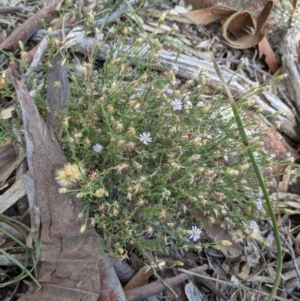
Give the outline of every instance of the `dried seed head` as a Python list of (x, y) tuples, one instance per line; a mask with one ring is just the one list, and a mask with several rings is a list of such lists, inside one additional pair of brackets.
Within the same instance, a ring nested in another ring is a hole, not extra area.
[(136, 129), (134, 127), (130, 127), (127, 129), (127, 133), (131, 135), (136, 135)]
[(119, 120), (114, 122), (114, 127), (117, 129), (115, 130), (122, 131), (124, 128), (124, 124)]
[(113, 113), (115, 113), (115, 109), (112, 105), (108, 105), (107, 108), (108, 112), (112, 114)]
[(158, 216), (160, 217), (158, 218), (165, 219), (166, 219), (167, 215), (167, 211), (165, 209), (161, 209)]
[(99, 213), (103, 213), (105, 210), (105, 205), (104, 204), (100, 204), (97, 209), (97, 210)]
[(209, 215), (208, 220), (210, 224), (215, 224), (216, 222), (215, 218), (211, 216), (210, 217)]
[(116, 66), (120, 64), (121, 60), (121, 58), (117, 58), (119, 59), (115, 59), (111, 61), (112, 66), (113, 65), (117, 65)]
[[(214, 191), (213, 195), (217, 198), (216, 199), (220, 201), (224, 199), (225, 198), (227, 197), (223, 194), (223, 193), (215, 191)], [(225, 207), (223, 205), (223, 207), (221, 209)]]
[(124, 140), (118, 140), (117, 143), (118, 146), (120, 147), (124, 146), (126, 141)]
[(237, 243), (243, 242), (243, 241), (245, 237), (244, 233), (240, 230), (238, 230), (234, 232), (232, 236), (232, 239)]
[(77, 182), (82, 179), (86, 171), (82, 163), (76, 164), (67, 163), (62, 169), (56, 171), (56, 176), (55, 178), (57, 182), (58, 182), (60, 186), (67, 187), (71, 186)]
[(136, 143), (135, 143), (131, 141), (129, 141), (126, 145), (126, 147), (130, 150), (134, 150), (135, 146), (136, 148)]

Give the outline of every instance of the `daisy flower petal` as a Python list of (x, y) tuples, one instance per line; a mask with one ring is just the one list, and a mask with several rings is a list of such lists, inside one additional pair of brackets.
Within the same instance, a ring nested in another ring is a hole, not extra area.
[(183, 105), (182, 107), (182, 101), (179, 99), (175, 99), (171, 101), (171, 105), (173, 106), (173, 110), (175, 111), (179, 110), (178, 111), (182, 109)]
[(194, 227), (193, 225), (191, 230), (187, 230), (187, 234), (190, 236), (188, 237), (194, 241), (192, 242), (195, 242), (200, 239), (200, 238), (202, 231), (201, 229), (195, 226)]
[(97, 143), (93, 146), (93, 151), (98, 154), (102, 152), (103, 148), (103, 146), (101, 144)]
[(148, 143), (152, 142), (152, 138), (150, 133), (148, 132), (144, 132), (141, 134), (139, 134), (140, 138), (140, 140), (143, 144), (148, 145)]

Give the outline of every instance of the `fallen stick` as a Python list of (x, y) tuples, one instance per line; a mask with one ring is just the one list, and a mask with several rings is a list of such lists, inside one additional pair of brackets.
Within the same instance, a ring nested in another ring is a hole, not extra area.
[[(165, 285), (163, 283), (159, 282), (153, 282), (153, 283), (137, 288), (129, 290), (124, 292), (125, 293), (126, 301), (137, 301), (145, 299), (162, 291), (166, 289)], [(181, 274), (171, 278), (165, 279), (165, 281), (169, 286), (173, 286), (191, 277), (187, 274)], [(208, 267), (205, 265), (191, 269), (190, 271), (194, 273), (203, 273), (203, 271)]]
[(20, 40), (24, 44), (39, 30), (43, 27), (42, 26), (41, 20), (48, 23), (60, 15), (59, 9), (58, 11), (56, 6), (60, 6), (60, 2), (63, 0), (55, 0), (46, 6), (40, 11), (32, 16), (28, 19), (20, 26), (13, 31), (0, 45), (0, 49), (14, 51), (18, 46)]
[(21, 7), (13, 6), (7, 6), (5, 7), (0, 7), (0, 14), (7, 14), (11, 13), (22, 12), (23, 9)]

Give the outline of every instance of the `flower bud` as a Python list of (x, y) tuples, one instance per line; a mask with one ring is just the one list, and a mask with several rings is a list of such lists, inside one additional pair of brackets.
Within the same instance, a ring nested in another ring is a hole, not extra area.
[(174, 98), (179, 98), (180, 96), (180, 90), (175, 90), (173, 94)]
[(282, 111), (277, 111), (273, 113), (272, 116), (281, 116), (282, 115)]
[(278, 76), (275, 78), (276, 83), (278, 81), (280, 81), (287, 78), (288, 76), (288, 74), (286, 73), (283, 74)]
[(83, 224), (80, 229), (80, 233), (83, 233), (86, 229), (87, 225), (85, 224)]
[(118, 253), (120, 255), (124, 254), (124, 249), (120, 247), (119, 246), (116, 250)]
[(0, 80), (0, 90), (1, 90), (5, 89), (7, 85), (5, 80), (2, 78)]
[(101, 188), (97, 190), (96, 190), (94, 194), (97, 198), (102, 198), (106, 193), (105, 189)]
[(65, 117), (62, 121), (62, 125), (66, 130), (68, 128), (69, 124), (69, 122), (68, 121), (70, 117)]
[(249, 168), (251, 166), (247, 163), (244, 164), (238, 167), (239, 170), (242, 171), (243, 171)]
[(166, 16), (166, 13), (163, 13), (160, 17), (158, 21), (158, 25), (160, 26), (164, 21)]
[(230, 168), (226, 169), (225, 174), (226, 175), (231, 175), (229, 176), (234, 175), (235, 176), (239, 174), (240, 173), (236, 170)]
[(174, 162), (173, 163), (172, 161), (171, 166), (174, 170), (179, 171), (181, 169), (180, 165)]
[(284, 208), (280, 210), (282, 213), (287, 214), (294, 214), (294, 211), (290, 209), (286, 208)]
[(79, 198), (83, 198), (84, 197), (84, 193), (81, 192), (75, 195), (77, 196), (75, 197)]
[(90, 26), (94, 21), (94, 14), (93, 16), (92, 12), (89, 12), (87, 15), (87, 21)]
[(210, 111), (211, 107), (211, 105), (207, 105), (209, 106), (202, 107), (200, 110), (201, 113), (206, 113)]
[(69, 192), (68, 191), (68, 189), (66, 188), (61, 188), (57, 191), (61, 194)]
[(142, 38), (138, 38), (138, 40), (137, 38), (133, 44), (135, 46), (139, 46), (143, 41), (143, 39)]
[(230, 246), (233, 244), (228, 240), (223, 240), (216, 242), (219, 244), (217, 245), (224, 246)]
[(252, 147), (253, 147), (254, 150), (258, 150), (262, 148), (264, 146), (264, 142), (263, 141), (259, 141), (259, 142), (254, 143)]
[(127, 26), (123, 28), (122, 33), (125, 35), (127, 35), (131, 33), (132, 32), (132, 28)]

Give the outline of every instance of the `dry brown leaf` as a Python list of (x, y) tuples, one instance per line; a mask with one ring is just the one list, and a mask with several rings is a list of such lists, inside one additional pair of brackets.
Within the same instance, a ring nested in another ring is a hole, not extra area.
[(291, 201), (287, 201), (286, 204), (291, 207), (293, 208), (300, 209), (300, 203)]
[(261, 58), (263, 54), (264, 56), (265, 54), (265, 61), (269, 68), (272, 73), (275, 73), (280, 67), (278, 63), (275, 55), (269, 43), (265, 37), (259, 42), (258, 46), (259, 54), (259, 58)]
[(300, 232), (299, 232), (295, 239), (295, 243), (297, 243), (298, 247), (299, 250), (300, 242)]
[(5, 109), (1, 111), (1, 117), (4, 121), (4, 119), (8, 119), (12, 117), (12, 113), (15, 109), (14, 105), (13, 107), (10, 107)]
[[(256, 25), (250, 12), (246, 11), (238, 12), (235, 10), (226, 6), (215, 6), (208, 8), (198, 10), (190, 11), (180, 16), (168, 16), (168, 19), (188, 24), (197, 23), (195, 24), (206, 25), (219, 20), (223, 23), (222, 35), (229, 46), (239, 49), (246, 49), (258, 45), (260, 56), (264, 54), (266, 58), (265, 60), (272, 73), (276, 72), (280, 68), (273, 51), (265, 38), (265, 34), (263, 29), (273, 6), (273, 1), (268, 1), (265, 5), (258, 19)], [(227, 36), (229, 31), (236, 39), (234, 41)], [(249, 32), (251, 28), (254, 29), (254, 33)]]
[[(203, 228), (207, 234), (209, 238), (213, 241), (226, 240), (228, 240), (232, 242), (232, 245), (228, 246), (220, 246), (220, 249), (224, 255), (225, 256), (238, 256), (243, 250), (242, 246), (239, 244), (234, 242), (232, 239), (222, 227), (218, 225), (204, 225)], [(205, 219), (205, 216), (201, 218)]]
[(283, 178), (281, 182), (279, 182), (278, 189), (279, 192), (287, 192), (289, 186), (289, 182), (291, 177), (291, 175), (290, 171), (292, 170), (292, 166), (290, 165), (286, 167), (284, 171), (288, 173), (286, 174), (285, 175), (284, 173)]
[(168, 19), (170, 20), (177, 21), (183, 23), (189, 24), (196, 23), (202, 25), (207, 25), (213, 22), (220, 20), (224, 18), (227, 18), (237, 11), (226, 6), (223, 6), (219, 5), (221, 6), (216, 6), (204, 9), (190, 11), (186, 13), (181, 16), (169, 16)]
[(249, 278), (250, 270), (250, 266), (248, 261), (246, 258), (246, 261), (243, 267), (242, 268), (241, 272), (240, 273), (239, 272), (237, 276), (242, 279), (245, 280), (247, 280)]

